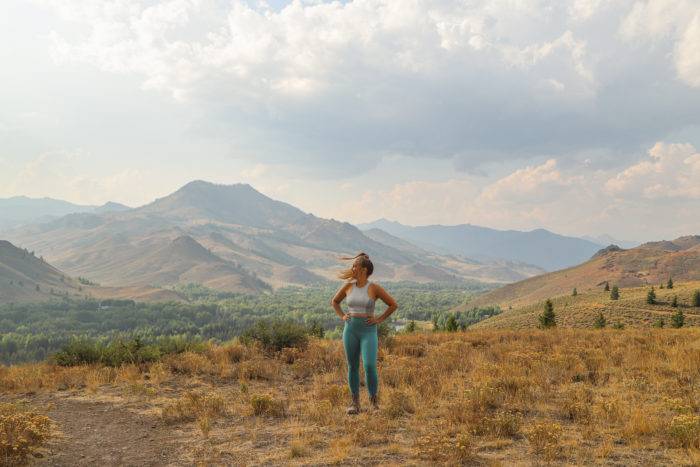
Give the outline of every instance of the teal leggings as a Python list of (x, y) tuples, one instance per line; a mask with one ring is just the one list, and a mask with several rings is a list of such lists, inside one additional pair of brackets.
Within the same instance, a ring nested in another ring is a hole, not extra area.
[(377, 334), (377, 325), (367, 325), (365, 317), (351, 317), (345, 323), (343, 333), (343, 343), (346, 355), (348, 367), (348, 384), (353, 395), (359, 394), (360, 378), (359, 370), (360, 364), (360, 354), (362, 357), (365, 373), (365, 379), (370, 396), (376, 395), (378, 387), (377, 364), (378, 339)]

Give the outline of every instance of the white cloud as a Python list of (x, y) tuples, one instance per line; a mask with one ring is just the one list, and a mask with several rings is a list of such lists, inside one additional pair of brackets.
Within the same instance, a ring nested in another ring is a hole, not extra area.
[(672, 198), (676, 197), (694, 199), (700, 199), (700, 154), (691, 144), (670, 144), (659, 142), (648, 151), (649, 159), (640, 161), (624, 170), (606, 183), (605, 188), (611, 195), (633, 198), (639, 197), (645, 199)]

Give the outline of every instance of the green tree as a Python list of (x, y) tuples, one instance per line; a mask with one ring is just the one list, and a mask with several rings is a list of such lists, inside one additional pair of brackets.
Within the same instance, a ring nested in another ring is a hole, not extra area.
[(599, 312), (599, 313), (594, 322), (594, 328), (599, 329), (605, 328), (606, 324), (606, 320), (602, 312)]
[(611, 300), (618, 300), (619, 298), (619, 289), (617, 285), (616, 285), (612, 288), (610, 296)]
[(678, 306), (678, 300), (677, 295), (674, 295), (672, 301), (671, 306), (675, 308), (679, 307)]
[(649, 291), (648, 291), (646, 299), (647, 304), (651, 304), (652, 305), (656, 303), (656, 296), (653, 285)]
[(405, 330), (405, 332), (410, 333), (411, 333), (415, 332), (416, 328), (416, 324), (414, 320), (412, 320), (406, 325)]
[(667, 284), (667, 288), (670, 289), (672, 289), (674, 285), (671, 277), (669, 277)]
[(605, 284), (604, 291), (610, 291), (609, 281), (608, 283), (606, 280)]
[(692, 303), (694, 307), (700, 307), (700, 290), (696, 290), (693, 295), (693, 298)]
[(682, 309), (678, 309), (674, 314), (671, 319), (671, 323), (672, 327), (677, 328), (682, 328), (685, 322), (685, 318)]
[(572, 296), (577, 296), (577, 289), (578, 288), (574, 287), (572, 292)]
[(556, 326), (556, 316), (555, 316), (553, 304), (550, 299), (547, 299), (544, 306), (544, 311), (539, 317), (539, 324), (540, 328), (548, 328)]
[(458, 330), (459, 328), (459, 324), (456, 318), (453, 314), (448, 317), (448, 318), (445, 325), (445, 329), (449, 332), (454, 332)]

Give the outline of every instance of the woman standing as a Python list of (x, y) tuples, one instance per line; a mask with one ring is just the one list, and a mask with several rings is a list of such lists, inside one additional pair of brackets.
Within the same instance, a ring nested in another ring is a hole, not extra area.
[[(341, 272), (338, 277), (347, 281), (339, 290), (331, 300), (331, 304), (336, 313), (344, 321), (343, 342), (348, 368), (348, 382), (352, 398), (352, 403), (347, 410), (347, 414), (357, 414), (360, 410), (359, 395), (360, 377), (359, 373), (360, 355), (362, 356), (370, 402), (374, 410), (378, 409), (377, 390), (378, 392), (377, 358), (378, 344), (377, 325), (382, 322), (398, 308), (396, 301), (380, 286), (367, 280), (373, 271), (373, 265), (367, 254), (361, 253), (354, 257), (341, 259), (353, 261), (352, 267)], [(378, 317), (374, 315), (374, 307), (377, 297), (389, 306), (384, 313)], [(348, 314), (342, 311), (340, 304), (347, 296)]]

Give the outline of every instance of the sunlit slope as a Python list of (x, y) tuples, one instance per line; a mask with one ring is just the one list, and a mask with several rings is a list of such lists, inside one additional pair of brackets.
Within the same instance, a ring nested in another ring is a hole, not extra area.
[(475, 297), (466, 307), (498, 304), (504, 308), (512, 307), (517, 308), (555, 296), (570, 294), (575, 287), (580, 294), (601, 290), (606, 282), (624, 287), (634, 287), (648, 284), (657, 286), (667, 281), (670, 276), (678, 282), (700, 280), (700, 235), (681, 237), (672, 241), (650, 242), (628, 250), (609, 248), (600, 251), (588, 261), (577, 266), (529, 278), (494, 290), (486, 294)]
[[(612, 300), (609, 292), (596, 290), (576, 295), (552, 296), (557, 325), (571, 327), (592, 327), (597, 316), (602, 312), (609, 325), (619, 323), (632, 327), (649, 327), (660, 318), (664, 319), (666, 326), (670, 326), (672, 316), (679, 309), (684, 311), (686, 326), (700, 325), (700, 308), (691, 306), (694, 290), (700, 290), (700, 281), (675, 283), (672, 289), (654, 287), (658, 302), (651, 306), (646, 300), (650, 286), (620, 288), (620, 300)], [(537, 327), (538, 317), (543, 311), (544, 301), (538, 301), (527, 305), (505, 309), (503, 313), (475, 324), (472, 328), (500, 328), (519, 329)], [(671, 305), (674, 296), (677, 296), (679, 307), (674, 309)]]

